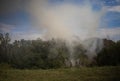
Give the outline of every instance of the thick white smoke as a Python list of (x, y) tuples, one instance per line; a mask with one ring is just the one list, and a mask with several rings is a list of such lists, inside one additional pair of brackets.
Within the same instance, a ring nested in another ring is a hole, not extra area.
[[(60, 39), (68, 41), (67, 42), (69, 48), (70, 46), (70, 56), (71, 62), (73, 66), (75, 65), (75, 61), (73, 53), (74, 53), (73, 47), (74, 47), (73, 41), (79, 38), (79, 39), (84, 40), (93, 37), (97, 37), (97, 29), (99, 26), (101, 16), (102, 18), (103, 12), (104, 11), (94, 11), (91, 6), (90, 3), (86, 2), (87, 3), (83, 5), (79, 5), (68, 2), (60, 3), (59, 4), (51, 3), (47, 0), (31, 0), (31, 3), (29, 9), (32, 16), (33, 21), (36, 27), (41, 30), (44, 31), (43, 35), (44, 39), (48, 40), (52, 38), (56, 39)], [(94, 47), (91, 49), (95, 49), (93, 48), (97, 46), (93, 45)], [(89, 49), (88, 47), (87, 49)]]
[(101, 11), (97, 12), (92, 10), (92, 6), (88, 3), (87, 3), (83, 5), (78, 5), (68, 2), (66, 2), (59, 4), (50, 3), (48, 0), (32, 0), (30, 5), (30, 9), (29, 9), (32, 15), (33, 20), (34, 18), (34, 23), (36, 27), (37, 27), (41, 30), (44, 31), (44, 35), (43, 35), (45, 39), (57, 38), (67, 40), (73, 40), (74, 38), (74, 36), (78, 36), (80, 39), (84, 39), (92, 37), (95, 37), (97, 33), (96, 32), (96, 31), (99, 26), (100, 19), (102, 15), (103, 11)]

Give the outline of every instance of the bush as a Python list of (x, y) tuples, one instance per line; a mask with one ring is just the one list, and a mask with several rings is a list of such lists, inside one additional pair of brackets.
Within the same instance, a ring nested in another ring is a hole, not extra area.
[(0, 70), (7, 69), (12, 69), (12, 66), (10, 64), (4, 63), (0, 63)]

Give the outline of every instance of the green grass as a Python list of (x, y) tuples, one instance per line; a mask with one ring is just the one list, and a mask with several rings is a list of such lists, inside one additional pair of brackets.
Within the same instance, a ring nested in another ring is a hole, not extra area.
[(61, 69), (57, 69), (41, 70), (26, 70), (10, 69), (6, 69), (0, 70), (0, 81), (120, 81), (120, 66), (116, 66), (118, 67), (100, 67), (84, 68), (77, 68)]

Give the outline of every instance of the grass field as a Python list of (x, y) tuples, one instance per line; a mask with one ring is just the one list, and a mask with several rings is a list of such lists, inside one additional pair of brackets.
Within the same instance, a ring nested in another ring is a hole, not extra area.
[(0, 70), (0, 81), (120, 81), (120, 66), (116, 66), (118, 67), (100, 67), (84, 68), (77, 68), (61, 69), (57, 69), (41, 70), (26, 70), (10, 69), (6, 69)]

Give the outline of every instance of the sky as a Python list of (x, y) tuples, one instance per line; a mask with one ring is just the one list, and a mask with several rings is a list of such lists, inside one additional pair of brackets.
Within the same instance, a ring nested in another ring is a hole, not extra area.
[[(69, 38), (74, 35), (80, 37), (80, 39), (83, 39), (96, 36), (97, 37), (104, 38), (108, 37), (113, 40), (120, 40), (120, 0), (0, 0), (0, 32), (4, 33), (8, 32), (12, 38), (12, 40), (27, 39), (32, 39), (41, 38), (46, 39), (50, 37), (52, 38), (57, 37), (65, 39), (64, 38), (70, 39)], [(97, 34), (96, 32), (97, 30)]]

